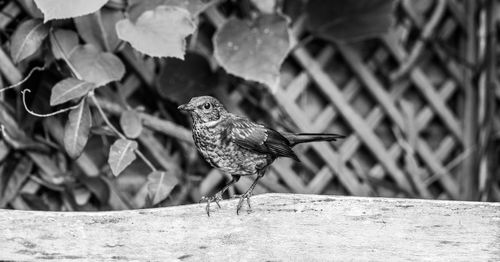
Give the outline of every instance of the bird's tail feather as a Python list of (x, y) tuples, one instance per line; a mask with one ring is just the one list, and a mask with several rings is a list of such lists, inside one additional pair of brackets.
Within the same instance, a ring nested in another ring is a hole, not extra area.
[(335, 141), (338, 139), (345, 138), (345, 135), (333, 134), (309, 133), (299, 133), (297, 134), (284, 134), (285, 138), (287, 138), (290, 143), (291, 146), (297, 145), (297, 144), (310, 142), (319, 141)]

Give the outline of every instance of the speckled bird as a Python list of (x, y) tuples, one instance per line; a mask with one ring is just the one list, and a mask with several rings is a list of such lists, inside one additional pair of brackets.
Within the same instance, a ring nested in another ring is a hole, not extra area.
[(209, 96), (193, 97), (189, 103), (179, 106), (179, 110), (190, 113), (193, 121), (192, 132), (196, 148), (210, 165), (232, 175), (232, 180), (213, 196), (208, 197), (204, 196), (200, 201), (207, 201), (206, 209), (207, 215), (210, 215), (210, 203), (215, 201), (220, 208), (219, 202), (224, 193), (230, 186), (238, 181), (241, 176), (257, 175), (256, 179), (247, 191), (241, 196), (236, 210), (238, 214), (246, 198), (250, 210), (250, 198), (255, 187), (260, 178), (264, 176), (266, 168), (278, 157), (288, 157), (300, 161), (292, 149), (296, 144), (318, 141), (334, 141), (345, 136), (336, 134), (289, 133), (277, 131), (251, 121), (247, 118), (230, 113), (225, 108), (216, 98)]

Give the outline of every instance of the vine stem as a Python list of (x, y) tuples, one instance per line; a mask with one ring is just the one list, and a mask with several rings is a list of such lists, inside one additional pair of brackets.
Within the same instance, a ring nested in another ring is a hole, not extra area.
[(15, 88), (21, 85), (27, 81), (35, 71), (41, 71), (45, 70), (45, 67), (37, 67), (39, 66), (32, 68), (28, 75), (22, 80), (15, 84), (5, 87), (1, 89), (0, 88), (0, 93), (4, 92), (5, 91), (10, 89)]
[(25, 94), (26, 92), (30, 93), (32, 91), (28, 89), (25, 89), (21, 91), (22, 95), (22, 99), (23, 105), (26, 111), (30, 114), (34, 116), (40, 117), (42, 118), (54, 116), (60, 114), (74, 109), (80, 106), (81, 103), (83, 103), (84, 99), (81, 100), (83, 101), (73, 106), (56, 111), (51, 113), (45, 114), (39, 114), (29, 109), (26, 102)]
[[(106, 115), (98, 101), (95, 97), (94, 93), (93, 92), (89, 94), (89, 96), (92, 100), (106, 124), (111, 128), (113, 132), (117, 134), (120, 139), (124, 139), (127, 140), (126, 136), (116, 129), (110, 121), (108, 117)], [(137, 149), (133, 151), (143, 160), (146, 165), (148, 165), (151, 170), (151, 171), (156, 172), (157, 170), (151, 162)]]

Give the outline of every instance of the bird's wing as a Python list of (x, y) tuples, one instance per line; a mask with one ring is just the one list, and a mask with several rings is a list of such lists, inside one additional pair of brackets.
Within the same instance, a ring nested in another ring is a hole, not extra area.
[(224, 122), (225, 127), (224, 130), (223, 139), (233, 142), (245, 149), (264, 154), (269, 154), (275, 157), (289, 157), (298, 161), (297, 157), (291, 148), (290, 142), (285, 137), (275, 130), (267, 128), (265, 126), (257, 124), (245, 118), (237, 117), (233, 117)]

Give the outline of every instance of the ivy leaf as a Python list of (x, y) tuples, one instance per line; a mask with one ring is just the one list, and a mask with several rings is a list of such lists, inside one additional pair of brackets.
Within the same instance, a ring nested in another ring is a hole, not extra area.
[(120, 119), (120, 124), (126, 136), (133, 139), (139, 137), (142, 131), (143, 126), (140, 118), (138, 114), (135, 110), (127, 110), (122, 113)]
[(182, 103), (188, 100), (192, 97), (210, 94), (217, 85), (213, 83), (213, 72), (207, 59), (203, 56), (199, 54), (191, 52), (187, 52), (184, 61), (174, 58), (168, 58), (164, 59), (165, 62), (162, 67), (159, 76), (156, 81), (156, 86), (159, 93), (162, 97), (181, 103)]
[(143, 53), (153, 57), (176, 57), (182, 59), (184, 58), (185, 48), (186, 42), (184, 38), (193, 33), (196, 27), (190, 16), (189, 12), (182, 8), (166, 6), (158, 6), (157, 8), (142, 13), (134, 25), (129, 19), (123, 19), (116, 24), (116, 28), (119, 38), (130, 43), (134, 48)]
[(117, 176), (129, 165), (136, 159), (135, 151), (138, 146), (137, 142), (131, 140), (123, 139), (118, 139), (110, 148), (109, 158), (108, 159), (108, 163), (110, 166), (112, 173)]
[(81, 155), (86, 144), (88, 140), (90, 130), (92, 123), (91, 113), (88, 104), (83, 100), (80, 106), (70, 111), (64, 130), (64, 146), (66, 151), (71, 158), (76, 158)]
[(41, 19), (32, 19), (24, 22), (17, 28), (13, 35), (12, 40), (10, 47), (10, 53), (14, 63), (18, 63), (31, 55), (37, 51), (40, 47), (43, 41), (47, 37), (49, 30), (49, 25), (43, 24)]
[(75, 49), (69, 59), (69, 60), (83, 80), (94, 83), (97, 87), (102, 86), (110, 82), (120, 80), (125, 73), (125, 67), (121, 60), (114, 54), (107, 52), (101, 52), (92, 45), (87, 43), (86, 45), (80, 46)]
[(178, 184), (178, 180), (172, 173), (168, 173), (164, 171), (154, 171), (148, 175), (148, 182), (147, 186), (148, 192), (148, 197), (152, 200), (152, 204), (155, 205), (166, 199), (174, 187)]
[(120, 43), (120, 40), (117, 35), (115, 27), (116, 22), (124, 18), (124, 14), (120, 11), (105, 8), (94, 13), (79, 17), (74, 19), (75, 24), (80, 36), (85, 40), (85, 42), (93, 45), (100, 50), (112, 52), (117, 48)]
[(108, 0), (48, 0), (34, 0), (38, 8), (43, 12), (44, 16), (44, 22), (55, 19), (62, 19), (76, 17), (92, 13), (100, 9)]
[(73, 51), (79, 46), (78, 43), (79, 39), (77, 33), (71, 30), (58, 29), (50, 35), (51, 48), (53, 54), (56, 59), (61, 59), (70, 57)]
[(150, 0), (146, 1), (142, 0), (129, 0), (129, 8), (127, 12), (131, 21), (136, 22), (139, 17), (146, 11), (153, 10), (157, 7), (161, 5), (169, 6), (178, 7), (185, 9), (190, 13), (192, 17), (195, 17), (205, 10), (209, 7), (218, 3), (220, 1), (216, 0), (205, 1), (199, 0)]
[(352, 1), (332, 0), (328, 1), (316, 0), (310, 0), (307, 4), (306, 8), (307, 20), (307, 28), (314, 34), (331, 41), (351, 41), (364, 39), (382, 34), (388, 31), (394, 20), (392, 16), (394, 3), (394, 0), (362, 0)]
[(251, 22), (241, 20), (234, 18), (227, 21), (214, 36), (214, 55), (216, 59), (225, 70), (230, 73), (248, 80), (255, 81), (266, 84), (273, 90), (278, 86), (280, 66), (288, 53), (290, 47), (287, 21), (284, 17), (276, 15), (263, 15)]
[(53, 106), (64, 103), (71, 100), (82, 97), (87, 95), (89, 91), (95, 88), (95, 84), (73, 78), (67, 78), (57, 83), (52, 89), (50, 100), (50, 105)]

